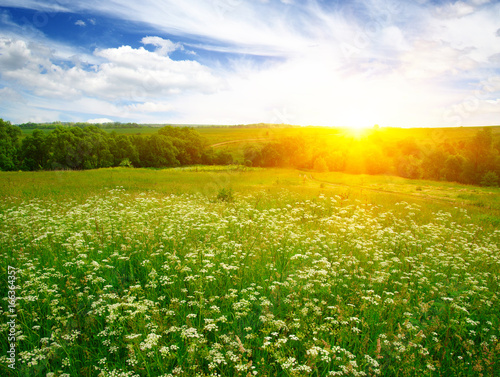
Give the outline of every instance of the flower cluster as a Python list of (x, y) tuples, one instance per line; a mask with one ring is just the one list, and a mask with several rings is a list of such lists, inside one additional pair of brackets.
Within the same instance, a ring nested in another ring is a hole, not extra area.
[[(500, 350), (500, 231), (485, 231), (464, 217), (459, 221), (447, 213), (424, 214), (419, 206), (403, 202), (391, 207), (374, 206), (340, 197), (323, 195), (306, 199), (286, 191), (262, 201), (263, 194), (236, 195), (235, 202), (212, 201), (200, 195), (161, 195), (150, 192), (137, 195), (118, 187), (80, 203), (33, 200), (22, 203), (6, 202), (0, 205), (0, 258), (4, 272), (8, 263), (17, 262), (18, 274), (17, 330), (19, 367), (26, 375), (173, 376), (367, 376), (432, 375), (493, 375), (499, 370)], [(7, 301), (3, 299), (0, 314), (3, 318), (0, 333), (7, 337)]]

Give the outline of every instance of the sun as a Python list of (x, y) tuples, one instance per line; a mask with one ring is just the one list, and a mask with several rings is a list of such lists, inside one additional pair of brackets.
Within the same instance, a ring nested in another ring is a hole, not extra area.
[(364, 127), (354, 127), (346, 128), (347, 133), (357, 139), (360, 139), (367, 135), (368, 131), (372, 129), (371, 127), (366, 127), (362, 126)]
[(340, 126), (345, 129), (347, 133), (357, 138), (363, 137), (367, 132), (368, 130), (372, 130), (374, 128), (378, 128), (373, 119), (377, 119), (371, 114), (360, 109), (359, 112), (354, 112), (348, 115), (340, 122)]

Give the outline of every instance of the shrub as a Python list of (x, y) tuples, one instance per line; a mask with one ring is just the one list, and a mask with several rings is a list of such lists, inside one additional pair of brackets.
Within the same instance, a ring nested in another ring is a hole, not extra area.
[(225, 202), (234, 202), (233, 191), (231, 188), (221, 188), (223, 189), (219, 190), (217, 197), (218, 200)]
[(493, 187), (498, 187), (498, 183), (499, 179), (497, 174), (495, 172), (489, 171), (483, 177), (480, 183), (482, 186)]
[(129, 158), (126, 158), (122, 160), (119, 165), (121, 167), (126, 167), (128, 168), (133, 167), (133, 166)]

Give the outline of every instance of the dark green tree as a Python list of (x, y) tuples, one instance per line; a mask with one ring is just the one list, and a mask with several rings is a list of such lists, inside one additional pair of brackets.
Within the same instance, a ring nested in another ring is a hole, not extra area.
[(492, 187), (498, 187), (499, 178), (497, 174), (495, 172), (489, 171), (483, 176), (481, 182), (479, 183), (483, 186)]
[(455, 182), (459, 182), (463, 180), (463, 171), (465, 162), (465, 158), (459, 155), (451, 155), (453, 156), (448, 156), (445, 162), (444, 175), (447, 181)]
[(49, 146), (46, 135), (41, 129), (35, 129), (32, 134), (25, 137), (22, 141), (22, 147), (21, 158), (22, 162), (21, 166), (22, 170), (31, 170), (29, 171), (41, 170), (49, 168), (48, 162), (49, 160)]
[(250, 166), (262, 166), (262, 158), (261, 149), (254, 145), (253, 145), (246, 147), (244, 150), (244, 157), (245, 165)]
[(109, 142), (109, 146), (110, 152), (113, 156), (113, 166), (118, 166), (126, 159), (134, 166), (140, 166), (139, 154), (136, 147), (132, 142), (131, 136), (125, 135), (120, 135), (113, 131), (110, 135)]
[(110, 138), (109, 134), (95, 126), (88, 126), (82, 129), (84, 130), (83, 139), (79, 141), (79, 148), (83, 162), (83, 169), (101, 168), (113, 166), (114, 158), (109, 148), (110, 144), (109, 140)]
[(466, 159), (463, 174), (462, 174), (464, 182), (474, 184), (479, 184), (483, 176), (489, 171), (495, 172), (499, 168), (497, 163), (499, 154), (494, 146), (493, 141), (492, 128), (486, 127), (479, 131), (478, 131), (473, 139), (464, 145), (464, 155)]
[(60, 126), (48, 134), (47, 141), (49, 145), (49, 157), (48, 162), (51, 169), (81, 169), (83, 166), (82, 154), (79, 150), (78, 145), (79, 140), (83, 137), (83, 131), (79, 128), (72, 129)]
[(437, 148), (428, 153), (424, 156), (422, 160), (422, 168), (423, 178), (434, 180), (439, 180), (443, 177), (445, 168), (446, 161), (448, 157), (446, 153), (441, 149)]
[(215, 152), (214, 164), (217, 165), (229, 165), (233, 163), (233, 159), (232, 155), (228, 152), (223, 150), (219, 150)]
[(9, 171), (16, 170), (19, 165), (19, 157), (21, 145), (20, 142), (20, 137), (22, 133), (21, 128), (14, 126), (12, 126), (10, 122), (0, 119), (0, 170)]
[(179, 154), (169, 137), (159, 134), (155, 134), (150, 136), (139, 136), (134, 139), (139, 155), (140, 162), (142, 167), (153, 167), (158, 168), (179, 166), (180, 164), (176, 157)]
[(168, 126), (161, 128), (158, 132), (158, 134), (169, 138), (177, 151), (176, 157), (181, 165), (189, 165), (201, 163), (201, 158), (206, 145), (204, 140), (198, 132), (192, 128), (186, 127), (177, 127)]
[(261, 166), (266, 167), (274, 167), (283, 166), (285, 158), (282, 147), (279, 143), (273, 142), (275, 143), (270, 143), (264, 146), (261, 150)]

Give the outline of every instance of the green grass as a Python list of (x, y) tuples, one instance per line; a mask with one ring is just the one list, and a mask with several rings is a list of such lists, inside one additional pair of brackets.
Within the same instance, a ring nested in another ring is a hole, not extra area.
[(421, 205), (424, 212), (448, 211), (458, 216), (461, 207), (467, 209), (474, 220), (485, 226), (498, 223), (500, 216), (500, 188), (483, 188), (446, 182), (412, 180), (391, 176), (356, 175), (332, 172), (328, 173), (309, 172), (290, 169), (268, 169), (237, 166), (199, 166), (173, 169), (140, 169), (116, 168), (82, 171), (12, 172), (0, 172), (0, 198), (17, 198), (17, 200), (28, 200), (33, 198), (61, 200), (70, 199), (80, 202), (107, 189), (120, 186), (133, 193), (153, 191), (164, 194), (200, 193), (207, 196), (216, 196), (220, 189), (230, 187), (237, 192), (248, 193), (260, 190), (275, 194), (284, 188), (306, 198), (314, 197), (321, 193), (342, 195), (362, 202), (377, 205), (392, 206), (400, 200)]
[[(12, 289), (16, 293), (16, 371), (8, 368), (9, 301), (1, 300), (0, 365), (2, 376), (116, 376), (300, 376), (494, 376), (500, 366), (499, 228), (489, 206), (498, 191), (472, 188), (459, 185), (329, 173), (312, 175), (322, 183), (308, 178), (309, 173), (283, 169), (248, 169), (240, 167), (193, 167), (159, 170), (121, 168), (81, 171), (0, 173), (0, 280), (0, 295), (7, 297)], [(9, 266), (16, 267), (16, 289), (7, 285)], [(472, 205), (482, 199), (487, 206)], [(463, 208), (460, 201), (472, 203)]]
[(441, 182), (426, 180), (412, 180), (394, 176), (384, 175), (355, 175), (331, 172), (329, 173), (311, 173), (314, 178), (322, 181), (370, 190), (400, 194), (429, 201), (435, 200), (461, 206), (472, 206), (483, 207), (488, 210), (496, 211), (500, 211), (500, 189), (491, 187), (481, 187), (459, 184), (451, 182)]

